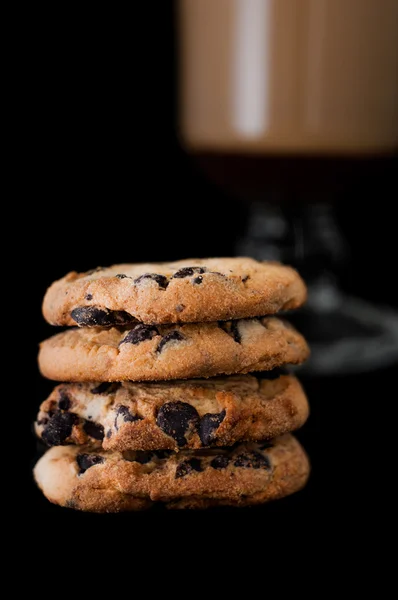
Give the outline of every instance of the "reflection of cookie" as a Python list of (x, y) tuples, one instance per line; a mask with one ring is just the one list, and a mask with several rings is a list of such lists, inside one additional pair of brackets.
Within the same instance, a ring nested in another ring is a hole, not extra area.
[(35, 468), (35, 479), (46, 497), (54, 503), (82, 510), (98, 512), (113, 512), (145, 508), (149, 500), (169, 503), (173, 508), (202, 507), (217, 505), (234, 505), (241, 506), (258, 504), (288, 495), (302, 488), (308, 478), (309, 468), (308, 460), (302, 448), (292, 436), (288, 434), (269, 443), (251, 443), (241, 444), (231, 449), (211, 449), (193, 452), (183, 451), (179, 453), (159, 452), (106, 452), (92, 446), (57, 446), (52, 448), (40, 459)]
[(273, 379), (260, 380), (248, 375), (223, 378), (161, 383), (105, 383), (99, 384), (75, 383), (58, 385), (41, 407), (36, 424), (36, 432), (48, 445), (83, 444), (99, 439), (104, 449), (121, 451), (128, 450), (149, 450), (164, 449), (177, 450), (182, 447), (199, 448), (206, 446), (230, 446), (242, 440), (261, 440), (274, 437), (296, 429), (304, 423), (308, 415), (308, 403), (299, 382), (294, 376), (286, 375)]
[(42, 343), (39, 355), (39, 363), (42, 374), (51, 379), (64, 381), (138, 381), (180, 379), (267, 370), (288, 363), (300, 363), (308, 357), (308, 347), (303, 337), (289, 324), (275, 317), (267, 317), (228, 322), (216, 323), (152, 326), (139, 324), (130, 329), (113, 328), (109, 329), (87, 328), (73, 328), (52, 337)]
[(272, 314), (281, 310), (297, 308), (306, 300), (305, 284), (294, 269), (274, 262), (259, 262), (250, 258), (216, 258), (212, 259), (192, 259), (171, 263), (149, 264), (123, 264), (80, 274), (73, 272), (51, 285), (44, 298), (43, 311), (45, 318), (53, 325), (116, 326), (125, 324), (135, 319), (151, 324), (226, 320)]

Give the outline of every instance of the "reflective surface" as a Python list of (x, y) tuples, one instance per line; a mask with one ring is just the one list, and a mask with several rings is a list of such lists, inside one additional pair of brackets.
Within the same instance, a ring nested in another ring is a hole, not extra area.
[(294, 152), (373, 153), (389, 151), (398, 144), (398, 2), (394, 0), (246, 0), (180, 0), (181, 130), (183, 140), (189, 147), (247, 152)]
[[(347, 293), (340, 284), (338, 275), (349, 255), (348, 245), (337, 222), (335, 213), (330, 205), (321, 203), (305, 205), (297, 204), (294, 209), (290, 206), (259, 202), (250, 204), (246, 230), (237, 244), (237, 254), (253, 256), (258, 259), (277, 260), (296, 266), (308, 285), (308, 301), (304, 307), (289, 314), (288, 318), (305, 336), (311, 348), (311, 358), (299, 369), (315, 375), (327, 376), (332, 375), (370, 372), (380, 368), (398, 365), (398, 311), (387, 305), (374, 304), (355, 295)], [(369, 270), (368, 279), (373, 276)]]

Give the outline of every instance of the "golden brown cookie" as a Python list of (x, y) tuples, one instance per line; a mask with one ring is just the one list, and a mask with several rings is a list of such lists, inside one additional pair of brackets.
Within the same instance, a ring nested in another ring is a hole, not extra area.
[(304, 486), (309, 474), (309, 462), (303, 449), (294, 437), (288, 434), (269, 443), (245, 443), (229, 449), (213, 449), (175, 453), (164, 452), (108, 452), (92, 446), (57, 446), (50, 449), (38, 462), (34, 471), (36, 481), (46, 497), (53, 503), (85, 511), (102, 512), (115, 512), (127, 510), (139, 510), (147, 507), (151, 501), (167, 503), (174, 508), (199, 507), (222, 505), (245, 506), (259, 504), (291, 494)]
[(271, 370), (272, 379), (259, 379), (249, 375), (235, 376), (224, 378), (156, 383), (103, 383), (99, 384), (73, 383), (59, 385), (41, 406), (36, 423), (36, 433), (49, 445), (84, 444), (99, 440), (105, 450), (149, 450), (168, 449), (177, 451), (181, 448), (199, 449), (208, 446), (231, 446), (237, 442), (268, 439), (299, 428), (307, 420), (309, 409), (306, 397), (298, 380), (293, 375), (280, 375)]
[(99, 268), (86, 273), (72, 272), (52, 284), (46, 293), (43, 304), (43, 313), (48, 322), (54, 325), (109, 326), (125, 325), (135, 320), (149, 324), (201, 322), (234, 319), (273, 314), (279, 311), (296, 308), (305, 302), (306, 296), (306, 285), (294, 269), (275, 262), (260, 262), (250, 258), (214, 258), (210, 259), (191, 259), (170, 263), (148, 264), (121, 264), (106, 268)]
[(60, 381), (151, 381), (202, 377), (206, 378), (222, 374), (229, 374), (268, 370), (289, 363), (300, 363), (306, 359), (309, 353), (308, 347), (303, 337), (288, 323), (276, 317), (265, 317), (218, 323), (204, 323), (154, 326), (138, 324), (129, 329), (125, 328), (100, 329), (96, 328), (72, 328), (52, 337), (42, 343), (39, 355), (39, 365), (43, 376)]

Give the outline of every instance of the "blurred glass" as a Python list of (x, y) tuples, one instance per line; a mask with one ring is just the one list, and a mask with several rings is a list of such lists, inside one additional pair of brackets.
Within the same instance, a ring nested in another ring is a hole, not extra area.
[(180, 68), (180, 135), (183, 145), (212, 180), (249, 203), (249, 216), (246, 234), (236, 247), (237, 252), (262, 259), (275, 258), (295, 264), (309, 283), (310, 299), (307, 307), (297, 318), (313, 349), (313, 357), (306, 367), (317, 373), (356, 372), (398, 360), (398, 317), (394, 311), (373, 306), (361, 299), (348, 297), (338, 286), (335, 270), (336, 263), (344, 257), (345, 245), (334, 217), (333, 204), (338, 190), (331, 184), (357, 165), (359, 169), (377, 157), (391, 156), (398, 148), (398, 0), (179, 0)]
[(398, 0), (180, 0), (181, 44), (181, 134), (186, 145), (192, 148), (251, 153), (341, 153), (348, 154), (389, 152), (398, 146)]

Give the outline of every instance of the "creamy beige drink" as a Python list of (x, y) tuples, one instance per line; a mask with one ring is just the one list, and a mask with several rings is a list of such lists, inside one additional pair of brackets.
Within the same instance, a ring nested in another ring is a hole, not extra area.
[(324, 154), (355, 155), (388, 153), (398, 147), (398, 0), (180, 0), (180, 119), (180, 128), (183, 141), (191, 150), (204, 151), (267, 154)]

